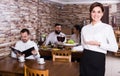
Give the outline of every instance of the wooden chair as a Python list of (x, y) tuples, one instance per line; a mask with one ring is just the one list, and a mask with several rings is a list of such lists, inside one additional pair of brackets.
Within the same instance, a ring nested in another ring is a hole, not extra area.
[(71, 51), (66, 51), (62, 50), (58, 51), (52, 50), (52, 60), (55, 61), (60, 61), (71, 62)]
[(49, 72), (48, 70), (42, 70), (34, 69), (30, 68), (25, 65), (24, 66), (24, 76), (48, 76)]
[[(120, 49), (120, 30), (114, 30), (115, 36), (118, 44), (118, 48)], [(119, 52), (113, 54), (116, 56), (120, 56), (120, 50), (117, 51)]]
[(120, 31), (118, 30), (114, 30), (114, 32), (116, 39), (118, 43), (120, 42), (119, 37), (120, 39)]

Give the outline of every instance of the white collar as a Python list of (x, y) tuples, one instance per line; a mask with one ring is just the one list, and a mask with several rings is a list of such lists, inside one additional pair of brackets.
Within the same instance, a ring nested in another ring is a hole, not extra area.
[(91, 21), (91, 26), (94, 27), (99, 26), (99, 24), (103, 23), (100, 21), (98, 22), (97, 23), (93, 25)]

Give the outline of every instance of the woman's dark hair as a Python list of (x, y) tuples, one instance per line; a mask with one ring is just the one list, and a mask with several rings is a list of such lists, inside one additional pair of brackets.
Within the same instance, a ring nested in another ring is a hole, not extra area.
[[(93, 5), (92, 3), (89, 10), (90, 14), (95, 7), (100, 7), (102, 11), (103, 12), (104, 12), (104, 8), (102, 4), (98, 2), (94, 2)], [(91, 14), (90, 16), (90, 23), (92, 21)]]
[(21, 30), (20, 33), (24, 33), (27, 32), (28, 36), (30, 34), (29, 30), (25, 28)]
[(104, 8), (102, 4), (98, 2), (94, 2), (96, 3), (91, 4), (89, 11), (91, 13), (95, 6), (96, 7), (100, 7), (102, 11), (103, 12), (104, 12)]
[[(78, 24), (77, 24), (73, 26), (75, 29), (79, 31), (79, 33), (80, 33), (83, 26)], [(72, 33), (73, 35), (73, 31), (72, 29)]]
[(80, 32), (80, 25), (74, 25), (74, 28)]

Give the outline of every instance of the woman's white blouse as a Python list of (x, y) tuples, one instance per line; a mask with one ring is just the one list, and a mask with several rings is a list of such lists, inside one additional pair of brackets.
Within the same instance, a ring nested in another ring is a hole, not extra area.
[[(108, 51), (117, 52), (118, 48), (118, 47), (114, 33), (113, 29), (110, 25), (100, 22), (96, 23), (95, 25), (89, 24), (83, 27), (81, 33), (81, 43), (84, 49), (87, 49), (92, 50), (98, 52), (100, 52), (106, 54), (107, 52)], [(84, 43), (87, 41), (96, 41), (100, 42), (100, 46), (90, 45)]]
[(80, 42), (80, 37), (76, 37), (78, 36), (76, 34), (72, 34), (70, 39), (74, 40), (77, 44), (78, 43)]

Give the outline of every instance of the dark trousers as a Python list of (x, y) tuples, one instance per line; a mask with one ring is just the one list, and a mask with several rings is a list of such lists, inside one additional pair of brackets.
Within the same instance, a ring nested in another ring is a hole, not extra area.
[(90, 50), (84, 49), (82, 59), (81, 57), (80, 66), (80, 76), (104, 76), (105, 70), (105, 54), (97, 52), (92, 51)]

